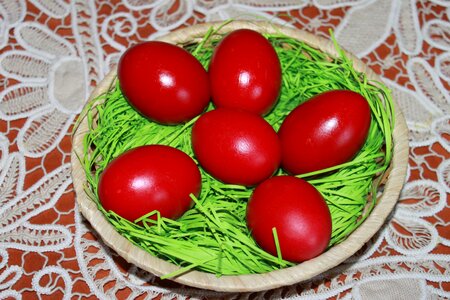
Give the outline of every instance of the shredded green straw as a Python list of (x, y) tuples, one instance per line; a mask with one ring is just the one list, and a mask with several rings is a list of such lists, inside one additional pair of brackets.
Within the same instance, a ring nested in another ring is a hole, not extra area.
[[(283, 261), (275, 227), (273, 233), (278, 252), (277, 257), (267, 253), (254, 242), (246, 225), (245, 215), (247, 202), (252, 192), (252, 188), (224, 184), (214, 179), (200, 167), (202, 174), (202, 190), (199, 198), (191, 197), (195, 205), (178, 220), (163, 219), (158, 212), (152, 212), (133, 223), (126, 220), (111, 211), (105, 211), (99, 203), (97, 192), (99, 176), (111, 160), (127, 150), (143, 145), (154, 144), (170, 145), (183, 151), (195, 159), (191, 146), (191, 128), (196, 119), (182, 125), (166, 126), (152, 122), (138, 114), (126, 101), (116, 83), (108, 92), (89, 104), (83, 114), (88, 120), (89, 130), (84, 139), (84, 156), (80, 158), (84, 166), (88, 184), (86, 191), (116, 230), (134, 244), (156, 256), (179, 266), (179, 270), (162, 278), (174, 277), (193, 269), (212, 273), (218, 276), (269, 272), (273, 270), (294, 266), (292, 262)], [(300, 41), (280, 34), (265, 35), (273, 45), (279, 57), (283, 72), (281, 93), (277, 106), (265, 119), (277, 130), (286, 115), (297, 106), (316, 94), (333, 89), (344, 89), (360, 92), (368, 101), (372, 111), (372, 122), (367, 140), (362, 149), (352, 161), (332, 168), (298, 176), (307, 180), (319, 190), (327, 201), (332, 217), (332, 235), (329, 247), (341, 242), (362, 223), (374, 207), (382, 178), (388, 167), (392, 156), (393, 103), (389, 91), (382, 83), (369, 80), (363, 73), (355, 71), (352, 64), (335, 42), (336, 48), (340, 54), (336, 59)], [(207, 68), (214, 47), (221, 38), (212, 28), (200, 43), (182, 45), (196, 57)], [(281, 169), (277, 174), (284, 174)], [(149, 218), (156, 215), (156, 220)]]

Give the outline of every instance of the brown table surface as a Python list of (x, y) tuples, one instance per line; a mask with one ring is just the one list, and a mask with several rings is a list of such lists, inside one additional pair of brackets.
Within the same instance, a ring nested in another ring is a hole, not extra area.
[[(374, 0), (285, 0), (280, 1), (220, 0), (197, 0), (175, 1), (139, 0), (110, 1), (102, 0), (0, 0), (0, 299), (126, 299), (227, 297), (253, 299), (287, 297), (298, 299), (320, 299), (332, 297), (342, 299), (450, 299), (450, 212), (448, 196), (450, 189), (450, 1)], [(132, 43), (151, 39), (178, 28), (208, 21), (229, 19), (262, 19), (297, 27), (321, 36), (329, 37), (329, 30), (333, 29), (341, 46), (359, 57), (381, 76), (392, 91), (407, 121), (410, 132), (410, 152), (407, 180), (397, 206), (384, 227), (355, 257), (339, 267), (311, 281), (267, 292), (227, 295), (199, 290), (160, 280), (122, 260), (99, 240), (77, 209), (70, 173), (71, 129), (89, 93), (117, 61), (121, 53)]]

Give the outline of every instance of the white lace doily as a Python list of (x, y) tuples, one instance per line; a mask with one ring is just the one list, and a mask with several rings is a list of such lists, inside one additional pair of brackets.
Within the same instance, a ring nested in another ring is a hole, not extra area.
[[(421, 1), (405, 0), (180, 0), (125, 0), (121, 1), (93, 0), (0, 0), (0, 299), (27, 299), (31, 298), (72, 299), (152, 298), (176, 299), (211, 297), (321, 299), (332, 297), (345, 299), (450, 299), (450, 93), (450, 0)], [(92, 89), (118, 60), (121, 54), (130, 44), (162, 35), (176, 28), (206, 21), (229, 19), (267, 19), (277, 23), (298, 27), (322, 36), (329, 36), (329, 29), (333, 29), (340, 45), (359, 57), (378, 73), (392, 90), (410, 128), (410, 156), (407, 182), (403, 189), (399, 203), (387, 224), (366, 246), (344, 264), (309, 282), (265, 292), (250, 294), (222, 294), (194, 289), (163, 281), (124, 262), (99, 241), (76, 207), (70, 174), (70, 132), (76, 117)]]

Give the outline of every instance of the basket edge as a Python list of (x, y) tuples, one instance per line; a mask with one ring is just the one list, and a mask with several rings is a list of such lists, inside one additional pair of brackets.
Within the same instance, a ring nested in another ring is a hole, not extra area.
[[(177, 282), (195, 287), (219, 291), (236, 292), (245, 292), (266, 290), (304, 281), (329, 269), (342, 263), (350, 255), (341, 255), (341, 253), (354, 253), (364, 245), (373, 235), (367, 235), (367, 231), (360, 233), (364, 224), (370, 224), (375, 234), (385, 221), (397, 201), (400, 190), (393, 190), (392, 184), (387, 180), (385, 191), (379, 201), (383, 201), (389, 194), (392, 199), (383, 206), (377, 205), (365, 222), (344, 242), (334, 247), (317, 258), (287, 269), (279, 270), (268, 273), (233, 276), (223, 276), (219, 278), (212, 274), (196, 271), (192, 271), (172, 279)], [(91, 200), (87, 199), (92, 204), (79, 203), (81, 212), (91, 223), (97, 232), (102, 233), (105, 227), (109, 227), (108, 236), (117, 234), (118, 243), (112, 243), (102, 238), (106, 244), (115, 250), (128, 261), (158, 276), (172, 272), (180, 268), (161, 259), (154, 257), (136, 246), (132, 246), (128, 241), (113, 229)], [(313, 35), (304, 31), (259, 21), (254, 22), (234, 21), (221, 28), (222, 31), (244, 28), (259, 30), (263, 29), (270, 33), (280, 32), (306, 42), (315, 47), (332, 55), (338, 55), (331, 41)], [(389, 178), (397, 178), (396, 182), (403, 182), (406, 174), (408, 145), (404, 146), (404, 140), (407, 135), (406, 123), (400, 111), (396, 109), (396, 123), (394, 127), (394, 148), (401, 145), (400, 154), (394, 151), (394, 155), (392, 160), (393, 168)], [(158, 39), (164, 41), (174, 43), (181, 43), (189, 41), (192, 35), (202, 37), (211, 26), (219, 26), (223, 23), (206, 23), (178, 30)], [(355, 63), (354, 67), (359, 71), (363, 72), (371, 79), (380, 81), (379, 77), (363, 63), (349, 52), (345, 51), (346, 55)], [(102, 82), (113, 82), (116, 75), (116, 70), (112, 70)], [(78, 200), (79, 195), (84, 193), (83, 188), (75, 187)], [(76, 155), (72, 155), (72, 164), (77, 166)], [(94, 91), (93, 96), (99, 91), (105, 88), (100, 86)], [(264, 278), (264, 286), (255, 283)], [(79, 169), (74, 171), (72, 176), (79, 176)], [(352, 235), (356, 241), (349, 240), (353, 243), (346, 243)], [(72, 143), (80, 142), (75, 135)], [(154, 267), (149, 269), (147, 262), (151, 262)], [(302, 276), (298, 276), (299, 271), (303, 272)], [(94, 213), (91, 212), (94, 204)], [(317, 269), (318, 263), (321, 267)], [(406, 152), (406, 159), (403, 157)], [(311, 266), (315, 266), (311, 271)]]

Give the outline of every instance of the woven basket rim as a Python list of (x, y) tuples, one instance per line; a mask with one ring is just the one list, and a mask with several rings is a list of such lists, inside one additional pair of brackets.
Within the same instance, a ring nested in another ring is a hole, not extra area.
[[(372, 212), (362, 224), (344, 241), (315, 258), (292, 267), (261, 274), (235, 275), (227, 275), (219, 277), (213, 274), (194, 270), (171, 279), (176, 282), (194, 287), (218, 291), (233, 292), (245, 292), (266, 290), (293, 284), (310, 279), (340, 264), (355, 253), (381, 228), (397, 201), (406, 176), (408, 157), (408, 131), (405, 120), (400, 110), (396, 108), (395, 115), (395, 121), (393, 133), (394, 147), (390, 173), (384, 187), (384, 191)], [(104, 242), (126, 260), (135, 265), (158, 276), (164, 275), (176, 271), (179, 267), (153, 256), (130, 242), (120, 235), (97, 208), (95, 203), (87, 196), (84, 190), (86, 182), (84, 171), (79, 159), (83, 152), (83, 137), (87, 130), (87, 120), (83, 118), (73, 132), (73, 147), (71, 155), (72, 175), (76, 198), (81, 212), (100, 236)], [(311, 34), (301, 30), (273, 24), (269, 22), (257, 21), (233, 21), (222, 27), (219, 32), (221, 34), (241, 28), (246, 28), (267, 33), (281, 33), (305, 42), (314, 47), (333, 56), (339, 56), (331, 41)], [(222, 22), (198, 24), (174, 31), (157, 39), (174, 44), (183, 44), (203, 36), (212, 26), (216, 27), (223, 26)], [(116, 78), (115, 68), (101, 81), (90, 96), (90, 102), (101, 94), (110, 89)], [(353, 61), (355, 70), (365, 73), (370, 80), (382, 81), (379, 77), (360, 60), (350, 53), (344, 50), (347, 57)]]

